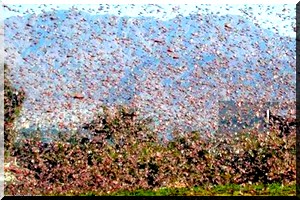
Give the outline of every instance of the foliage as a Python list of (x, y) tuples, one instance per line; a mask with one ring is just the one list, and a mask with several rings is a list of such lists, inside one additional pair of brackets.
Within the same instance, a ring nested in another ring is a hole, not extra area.
[[(296, 181), (296, 153), (295, 132), (283, 138), (278, 136), (278, 132), (274, 131), (269, 134), (263, 134), (250, 131), (224, 138), (206, 140), (199, 132), (192, 132), (184, 135), (174, 132), (172, 141), (161, 142), (155, 133), (148, 128), (150, 121), (146, 121), (134, 116), (131, 109), (123, 106), (114, 111), (105, 110), (104, 115), (97, 115), (92, 123), (85, 125), (94, 135), (90, 140), (80, 134), (74, 135), (68, 134), (49, 144), (43, 143), (37, 138), (26, 138), (17, 146), (12, 149), (11, 155), (16, 158), (21, 169), (26, 169), (26, 176), (16, 175), (17, 181), (5, 185), (6, 193), (12, 195), (102, 195), (115, 194), (119, 191), (126, 191), (131, 194), (138, 191), (154, 191), (163, 188), (178, 188), (183, 192), (175, 193), (161, 192), (167, 195), (186, 194), (198, 194), (193, 191), (188, 192), (179, 188), (210, 187), (232, 184), (244, 186), (254, 184), (264, 185), (279, 183), (287, 186)], [(211, 193), (212, 196), (218, 193)]]
[(18, 90), (13, 87), (10, 81), (7, 76), (9, 72), (9, 68), (5, 63), (4, 68), (4, 135), (5, 149), (7, 150), (11, 148), (13, 146), (17, 133), (13, 128), (13, 123), (15, 119), (19, 116), (25, 97), (25, 93), (24, 90)]
[[(255, 196), (259, 195), (276, 196), (295, 196), (295, 185), (282, 186), (282, 185), (274, 183), (275, 184), (248, 184), (243, 186), (235, 184), (218, 185), (211, 187), (203, 187), (181, 188), (160, 188), (156, 190), (138, 190), (131, 192), (122, 190), (108, 195), (117, 196), (251, 196), (255, 195)], [(96, 196), (96, 194), (90, 193), (86, 193), (85, 196), (89, 196), (93, 195)]]

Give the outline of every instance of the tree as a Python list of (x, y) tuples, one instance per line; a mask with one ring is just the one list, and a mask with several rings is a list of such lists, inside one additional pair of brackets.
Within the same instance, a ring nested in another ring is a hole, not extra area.
[(148, 141), (157, 141), (157, 138), (149, 128), (148, 126), (152, 121), (149, 119), (138, 119), (138, 112), (135, 108), (131, 108), (126, 106), (119, 106), (115, 109), (110, 109), (104, 106), (102, 106), (103, 114), (99, 114), (94, 117), (94, 120), (87, 124), (85, 124), (80, 128), (87, 130), (94, 136), (101, 135), (105, 138), (112, 142), (112, 143), (118, 147), (125, 145), (129, 145), (137, 142)]
[(9, 150), (12, 146), (13, 148), (14, 141), (17, 135), (16, 131), (14, 130), (13, 125), (14, 120), (18, 117), (22, 108), (23, 103), (25, 99), (25, 93), (23, 89), (19, 90), (15, 89), (12, 85), (10, 81), (7, 76), (9, 72), (9, 68), (6, 63), (5, 65), (4, 63), (4, 142), (5, 150)]

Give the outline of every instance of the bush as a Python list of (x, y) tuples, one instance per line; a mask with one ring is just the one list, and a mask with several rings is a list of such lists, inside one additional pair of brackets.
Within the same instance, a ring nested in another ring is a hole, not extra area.
[[(177, 132), (173, 132), (173, 140), (164, 143), (159, 140), (156, 133), (149, 129), (150, 120), (145, 120), (138, 118), (137, 111), (120, 105), (114, 112), (104, 107), (104, 114), (95, 116), (94, 121), (82, 126), (94, 133), (91, 140), (78, 134), (72, 135), (64, 135), (61, 140), (46, 144), (35, 138), (24, 139), (21, 144), (13, 148), (13, 152), (22, 167), (30, 170), (29, 174), (14, 184), (7, 184), (5, 190), (7, 194), (18, 195), (32, 194), (39, 195), (76, 195), (89, 193), (96, 194), (106, 194), (121, 190), (133, 191), (140, 189), (155, 189), (163, 187), (186, 187), (215, 185), (261, 183), (278, 183), (288, 184), (296, 180), (295, 133), (283, 138), (279, 137), (277, 131), (269, 134), (259, 134), (254, 131), (250, 131), (224, 138), (207, 140), (198, 132), (188, 133), (182, 136)], [(23, 180), (30, 176), (30, 180)]]

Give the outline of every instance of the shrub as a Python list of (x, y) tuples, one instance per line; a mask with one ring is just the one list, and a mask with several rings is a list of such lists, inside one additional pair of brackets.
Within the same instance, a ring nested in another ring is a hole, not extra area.
[(148, 126), (149, 122), (134, 116), (132, 110), (127, 107), (118, 107), (115, 112), (109, 111), (106, 107), (103, 115), (97, 115), (92, 123), (83, 125), (93, 133), (93, 137), (87, 141), (85, 136), (78, 134), (73, 135), (67, 134), (52, 143), (46, 144), (35, 138), (24, 139), (20, 145), (14, 147), (13, 155), (17, 157), (20, 166), (29, 170), (27, 175), (32, 180), (20, 181), (14, 184), (8, 184), (5, 189), (8, 194), (63, 195), (76, 195), (89, 193), (96, 194), (108, 194), (120, 190), (134, 191), (140, 189), (155, 189), (163, 187), (185, 187), (232, 184), (279, 183), (288, 184), (296, 180), (295, 133), (281, 138), (276, 131), (269, 134), (259, 134), (254, 131), (250, 131), (222, 138), (208, 140), (198, 132), (191, 132), (181, 136), (177, 131), (173, 132), (173, 140), (162, 143), (158, 138), (156, 133), (150, 130)]

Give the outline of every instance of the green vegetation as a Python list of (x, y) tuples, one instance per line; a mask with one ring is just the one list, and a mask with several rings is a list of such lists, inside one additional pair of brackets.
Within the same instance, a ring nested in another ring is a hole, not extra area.
[(9, 74), (9, 69), (7, 65), (5, 63), (4, 68), (4, 136), (6, 155), (8, 154), (7, 151), (8, 150), (12, 147), (15, 139), (17, 135), (17, 133), (13, 128), (13, 123), (15, 119), (19, 116), (25, 97), (25, 93), (23, 90), (19, 90), (19, 91), (14, 88), (11, 83), (7, 77), (8, 72)]
[[(257, 185), (248, 185), (244, 186), (233, 184), (223, 185), (219, 185), (211, 187), (212, 188), (206, 187), (182, 188), (162, 188), (155, 190), (137, 190), (132, 192), (128, 191), (119, 191), (108, 195), (115, 196), (250, 196), (257, 195), (264, 196), (262, 195), (271, 196), (295, 196), (295, 191), (296, 187), (295, 185), (289, 186), (283, 186), (276, 184), (269, 184), (265, 185), (261, 184)], [(96, 195), (98, 194), (88, 193), (84, 195), (87, 196)]]
[[(296, 177), (296, 132), (282, 138), (278, 136), (278, 132), (274, 131), (269, 134), (258, 133), (253, 130), (231, 136), (208, 139), (203, 138), (200, 132), (195, 131), (182, 135), (174, 131), (172, 141), (163, 141), (158, 138), (157, 134), (150, 129), (151, 119), (140, 119), (136, 110), (125, 106), (121, 106), (114, 110), (104, 107), (104, 113), (96, 116), (90, 124), (84, 125), (94, 135), (90, 141), (86, 136), (78, 134), (58, 134), (59, 138), (48, 144), (41, 142), (38, 132), (35, 137), (25, 138), (15, 144), (12, 137), (7, 136), (14, 132), (6, 126), (5, 133), (6, 151), (9, 152), (5, 158), (6, 163), (10, 163), (14, 158), (18, 162), (5, 168), (6, 173), (12, 173), (15, 177), (14, 181), (5, 183), (5, 195), (88, 195), (179, 195), (296, 195), (295, 183)], [(6, 105), (14, 105), (15, 107), (5, 107), (7, 115), (6, 124), (11, 123), (15, 118), (16, 106), (21, 109), (21, 103), (13, 104), (11, 103), (15, 96), (7, 90), (6, 95)]]

